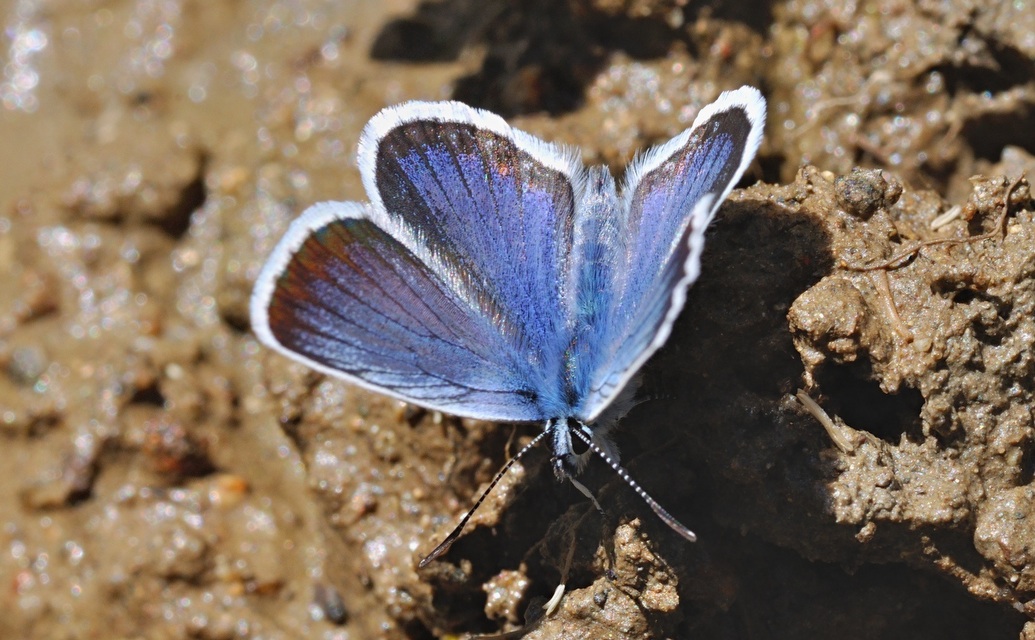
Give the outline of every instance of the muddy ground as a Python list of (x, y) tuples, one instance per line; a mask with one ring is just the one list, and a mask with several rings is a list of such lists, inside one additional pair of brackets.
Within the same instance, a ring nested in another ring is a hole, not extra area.
[[(613, 1), (268, 2), (10, 0), (3, 5), (3, 74), (0, 84), (0, 638), (430, 638), (506, 632), (540, 638), (1035, 638), (1035, 216), (1025, 172), (1035, 174), (1035, 14), (1025, 3), (795, 1), (757, 4)], [(632, 475), (700, 536), (695, 545), (677, 538), (606, 467), (592, 464), (584, 479), (607, 508), (603, 518), (572, 487), (556, 484), (540, 450), (514, 469), (445, 558), (418, 572), (415, 564), (448, 531), (509, 454), (538, 427), (486, 424), (425, 412), (311, 373), (260, 347), (249, 331), (246, 306), (256, 271), (291, 219), (315, 200), (364, 198), (355, 164), (356, 140), (365, 121), (383, 106), (411, 99), (458, 99), (497, 111), (536, 136), (581, 147), (586, 160), (621, 170), (636, 150), (679, 132), (721, 89), (758, 85), (770, 102), (761, 155), (710, 231), (703, 269), (669, 344), (646, 365), (640, 405), (625, 419), (616, 437)], [(541, 607), (562, 582), (567, 590), (551, 617)]]

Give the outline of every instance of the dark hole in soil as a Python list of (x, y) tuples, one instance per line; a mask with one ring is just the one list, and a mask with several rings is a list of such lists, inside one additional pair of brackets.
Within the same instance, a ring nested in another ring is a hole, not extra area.
[(902, 435), (914, 441), (922, 439), (920, 414), (924, 401), (919, 391), (911, 388), (903, 388), (896, 394), (887, 394), (880, 387), (868, 362), (859, 362), (848, 365), (826, 366), (819, 370), (816, 377), (826, 398), (824, 406), (832, 415), (836, 415), (852, 428), (866, 431), (892, 444), (898, 444)]

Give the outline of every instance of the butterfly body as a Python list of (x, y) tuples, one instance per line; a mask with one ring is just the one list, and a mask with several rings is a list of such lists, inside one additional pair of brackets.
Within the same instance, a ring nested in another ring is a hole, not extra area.
[(665, 342), (684, 303), (688, 285), (698, 277), (705, 228), (752, 159), (761, 140), (765, 103), (758, 91), (745, 86), (703, 108), (692, 128), (635, 159), (619, 185), (605, 167), (584, 168), (576, 153), (511, 128), (501, 117), (457, 103), (408, 103), (382, 111), (367, 124), (360, 141), (359, 166), (369, 202), (331, 202), (314, 205), (290, 226), (258, 277), (251, 303), (252, 326), (262, 343), (317, 370), (430, 409), (483, 420), (543, 423), (559, 477), (574, 475), (572, 436), (590, 441), (604, 456), (616, 457), (604, 435), (605, 413), (622, 414), (633, 378), (646, 359)]

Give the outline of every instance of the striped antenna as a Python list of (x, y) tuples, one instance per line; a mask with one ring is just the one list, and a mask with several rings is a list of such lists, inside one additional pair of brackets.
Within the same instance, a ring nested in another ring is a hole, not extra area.
[(473, 515), (507, 472), (525, 453), (539, 443), (550, 431), (544, 430), (512, 457), (507, 462), (497, 474), (472, 507), (464, 516), (459, 523), (441, 543), (430, 553), (420, 561), (418, 567), (423, 568), (446, 552), (458, 538)]
[(592, 441), (591, 437), (587, 435), (588, 427), (580, 422), (580, 428), (569, 430), (575, 434), (593, 451), (599, 456), (614, 470), (616, 474), (630, 486), (640, 498), (644, 500), (657, 515), (664, 522), (672, 529), (690, 542), (696, 541), (696, 535), (687, 527), (670, 514), (637, 483), (622, 466), (600, 447)]

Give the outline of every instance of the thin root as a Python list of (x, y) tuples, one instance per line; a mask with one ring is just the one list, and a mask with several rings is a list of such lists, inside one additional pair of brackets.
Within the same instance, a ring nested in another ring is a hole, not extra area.
[(990, 231), (979, 235), (966, 238), (945, 238), (918, 242), (896, 254), (884, 261), (874, 265), (853, 265), (842, 263), (842, 267), (848, 270), (862, 272), (890, 269), (898, 266), (904, 261), (913, 257), (921, 250), (927, 247), (939, 245), (952, 245), (976, 242), (1003, 235), (1010, 208), (1010, 201), (1014, 191), (1025, 179), (1026, 175), (1022, 174), (1010, 184), (1005, 193), (1003, 209), (994, 226)]
[(843, 453), (850, 454), (855, 451), (855, 444), (833, 420), (820, 405), (813, 400), (804, 390), (799, 389), (794, 396), (799, 402), (824, 428), (833, 442)]
[(913, 343), (914, 336), (899, 314), (890, 285), (890, 278), (887, 270), (882, 270), (875, 273), (871, 273), (871, 279), (874, 280), (876, 286), (884, 305), (886, 314), (890, 317), (892, 326), (896, 333), (907, 343)]

